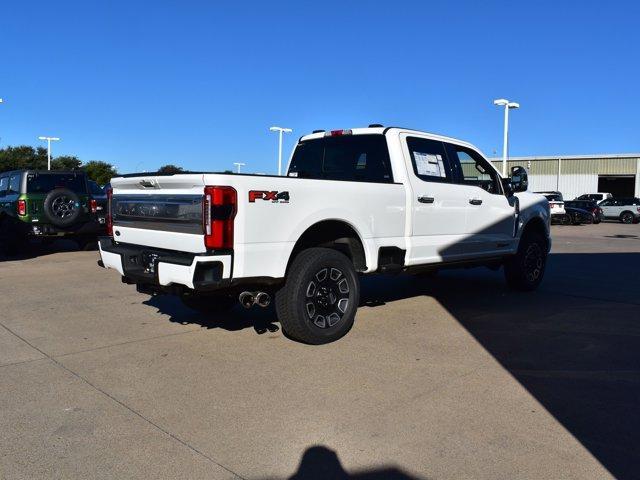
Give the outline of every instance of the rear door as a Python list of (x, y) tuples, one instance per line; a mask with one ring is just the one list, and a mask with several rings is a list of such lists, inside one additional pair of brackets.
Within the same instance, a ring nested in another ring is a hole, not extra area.
[(448, 160), (444, 144), (440, 141), (423, 137), (417, 134), (401, 134), (402, 143), (411, 190), (410, 196), (411, 221), (406, 264), (411, 265), (458, 260), (466, 257), (470, 254), (465, 247), (467, 195), (464, 187), (455, 183), (452, 170)]
[(598, 205), (602, 210), (604, 216), (608, 218), (617, 217), (619, 214), (619, 210), (616, 206), (616, 200), (612, 199), (607, 199), (602, 201)]
[(466, 229), (467, 237), (464, 242), (469, 253), (486, 255), (498, 255), (512, 250), (515, 246), (516, 197), (507, 198), (503, 189), (501, 178), (491, 164), (476, 151), (468, 147), (446, 142), (447, 153), (454, 171), (454, 178), (460, 189), (464, 198), (466, 209)]

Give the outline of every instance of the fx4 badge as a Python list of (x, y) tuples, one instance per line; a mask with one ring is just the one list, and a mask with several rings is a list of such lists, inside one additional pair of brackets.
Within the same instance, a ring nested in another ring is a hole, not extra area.
[(260, 200), (269, 201), (272, 203), (289, 203), (290, 196), (288, 191), (279, 192), (277, 191), (266, 191), (251, 190), (249, 193), (249, 202), (254, 204), (256, 200)]

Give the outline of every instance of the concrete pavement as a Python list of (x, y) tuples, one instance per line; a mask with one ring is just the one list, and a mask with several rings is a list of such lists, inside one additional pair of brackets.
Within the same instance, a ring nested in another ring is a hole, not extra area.
[(362, 305), (352, 331), (340, 341), (319, 348), (293, 343), (280, 333), (273, 310), (233, 310), (227, 323), (205, 318), (168, 297), (150, 298), (121, 283), (116, 274), (96, 267), (97, 252), (75, 252), (65, 248), (39, 251), (33, 257), (0, 261), (0, 478), (288, 478), (298, 472), (297, 478), (610, 478), (630, 478), (639, 459), (637, 398), (640, 391), (640, 317), (636, 275), (640, 262), (640, 226), (609, 223), (582, 227), (554, 227), (554, 249), (546, 279), (538, 293), (520, 294), (506, 290), (501, 273), (484, 269), (449, 271), (428, 279), (383, 276), (363, 279)]

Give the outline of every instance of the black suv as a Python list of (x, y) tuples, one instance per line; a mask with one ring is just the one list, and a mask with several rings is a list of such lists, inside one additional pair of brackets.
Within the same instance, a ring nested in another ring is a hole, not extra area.
[(96, 236), (106, 229), (96, 219), (97, 202), (90, 194), (86, 174), (82, 171), (53, 171), (22, 170), (0, 173), (0, 247), (8, 251), (15, 250), (26, 244), (25, 240), (30, 237), (40, 237), (48, 239), (63, 237), (74, 238), (82, 249), (95, 242)]

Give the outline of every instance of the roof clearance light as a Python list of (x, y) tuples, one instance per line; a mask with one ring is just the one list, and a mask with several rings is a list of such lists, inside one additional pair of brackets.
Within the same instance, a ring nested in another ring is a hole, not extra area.
[(328, 132), (325, 133), (325, 136), (332, 136), (330, 137), (338, 136), (349, 135), (353, 134), (351, 129), (346, 129), (344, 130), (332, 130)]

